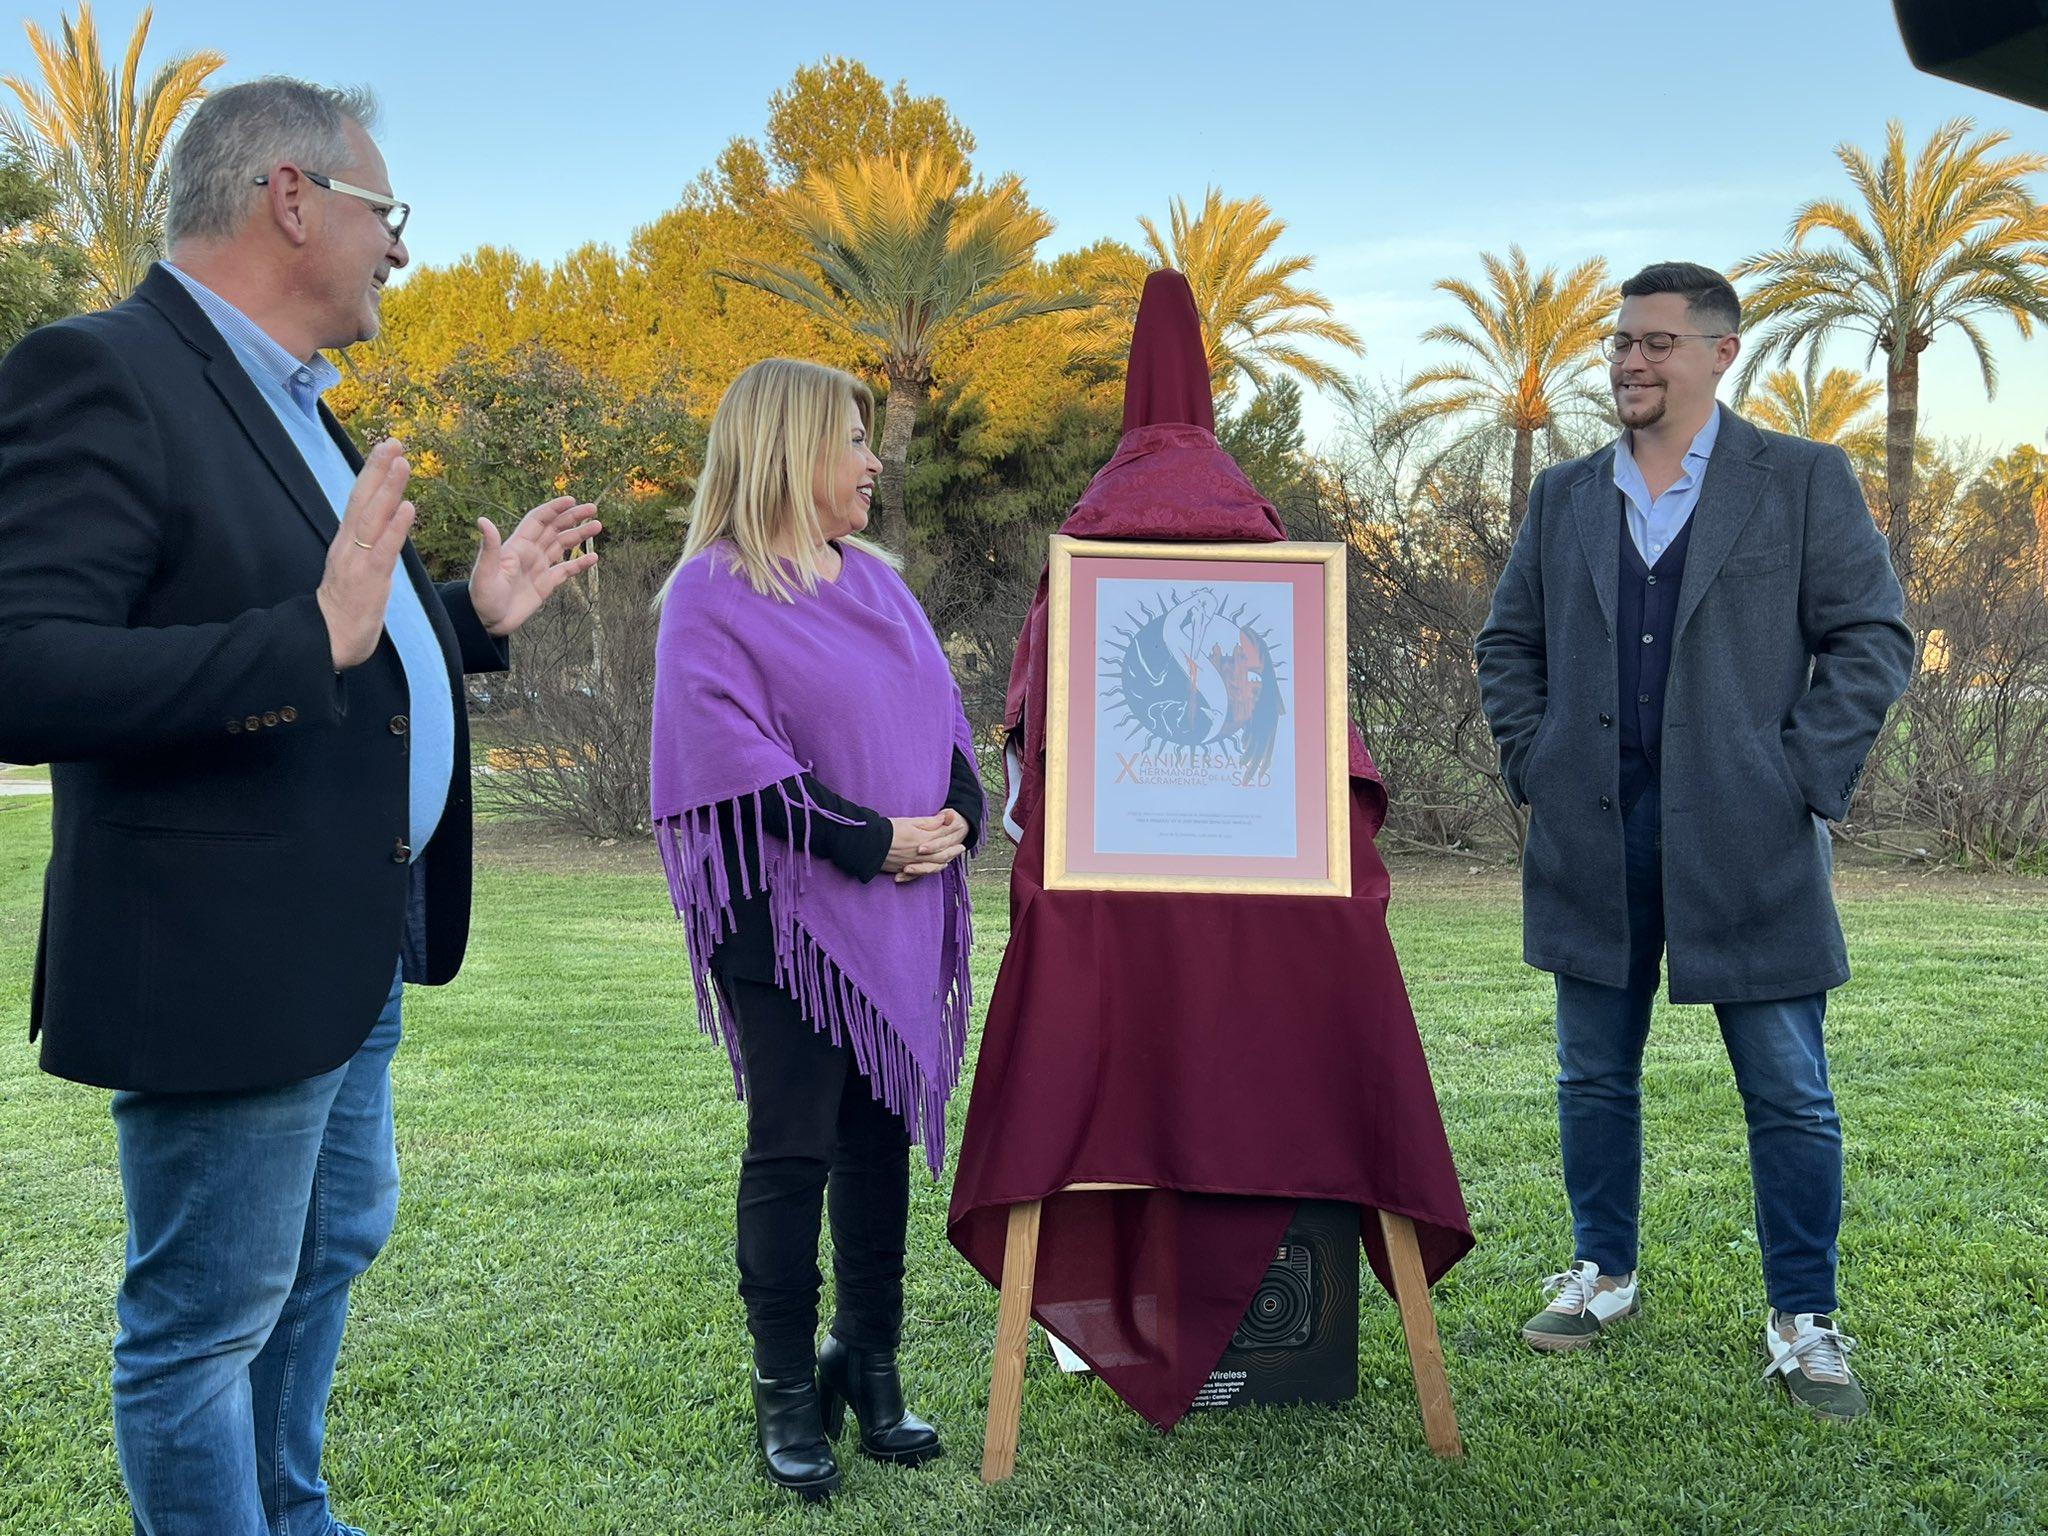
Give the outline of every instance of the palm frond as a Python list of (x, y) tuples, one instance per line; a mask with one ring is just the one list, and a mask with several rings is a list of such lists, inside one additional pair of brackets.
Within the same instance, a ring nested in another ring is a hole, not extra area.
[(1583, 414), (1590, 391), (1584, 377), (1600, 366), (1599, 343), (1610, 327), (1615, 303), (1605, 262), (1595, 257), (1562, 274), (1553, 266), (1534, 271), (1523, 249), (1511, 245), (1505, 258), (1486, 251), (1479, 258), (1486, 279), (1483, 286), (1453, 276), (1437, 281), (1435, 288), (1453, 297), (1470, 318), (1470, 324), (1438, 324), (1423, 331), (1421, 340), (1463, 353), (1458, 361), (1424, 369), (1407, 381), (1404, 396), (1442, 387), (1444, 393), (1409, 400), (1401, 409), (1413, 419), (1465, 415), (1521, 431), (1547, 431), (1559, 417)]
[(199, 51), (166, 61), (142, 87), (142, 58), (153, 15), (146, 8), (139, 17), (117, 73), (107, 69), (90, 3), (81, 3), (76, 20), (65, 18), (55, 36), (28, 22), (24, 26), (40, 79), (12, 74), (0, 82), (18, 101), (22, 114), (0, 113), (0, 133), (59, 193), (58, 223), (64, 235), (84, 251), (94, 292), (103, 304), (116, 302), (131, 290), (162, 251), (164, 217), (168, 206), (167, 151), (179, 123), (205, 95), (205, 81), (226, 62), (218, 52)]
[[(1202, 322), (1213, 386), (1224, 394), (1239, 378), (1261, 389), (1279, 372), (1293, 373), (1311, 386), (1350, 401), (1355, 389), (1341, 368), (1314, 355), (1299, 344), (1311, 340), (1353, 355), (1363, 354), (1363, 341), (1353, 328), (1336, 318), (1334, 305), (1325, 295), (1299, 281), (1313, 270), (1312, 258), (1275, 254), (1287, 227), (1261, 198), (1232, 199), (1210, 186), (1197, 212), (1179, 197), (1170, 202), (1165, 232), (1149, 217), (1138, 218), (1153, 265), (1179, 270), (1188, 280)], [(1116, 321), (1128, 321), (1146, 272), (1120, 269), (1111, 282), (1115, 293), (1108, 306)]]

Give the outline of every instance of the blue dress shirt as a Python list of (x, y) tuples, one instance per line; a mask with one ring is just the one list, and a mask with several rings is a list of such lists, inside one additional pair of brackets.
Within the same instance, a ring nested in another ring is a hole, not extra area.
[(1616, 442), (1612, 477), (1624, 500), (1628, 530), (1645, 564), (1653, 567), (1691, 516), (1697, 504), (1708, 463), (1718, 435), (1721, 408), (1717, 405), (1686, 451), (1680, 475), (1664, 493), (1653, 498), (1631, 450), (1631, 433), (1625, 428)]
[[(345, 509), (357, 476), (319, 416), (319, 399), (341, 376), (324, 355), (304, 362), (293, 356), (239, 309), (175, 266), (163, 262), (164, 268), (181, 282), (228, 343), (325, 492), (338, 521)], [(414, 586), (402, 564), (395, 569), (385, 616), (385, 629), (400, 657), (409, 691), (409, 844), (415, 860), (430, 841), (444, 810), (453, 768), (455, 728), (454, 705), (443, 648)]]

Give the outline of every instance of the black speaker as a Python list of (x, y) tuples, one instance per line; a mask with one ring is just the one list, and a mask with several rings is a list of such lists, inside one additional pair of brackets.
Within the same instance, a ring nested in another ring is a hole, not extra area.
[(1303, 1201), (1228, 1347), (1193, 1404), (1196, 1409), (1217, 1409), (1262, 1404), (1347, 1401), (1357, 1392), (1360, 1231), (1359, 1208), (1345, 1202)]
[(2039, 108), (2048, 108), (2048, 0), (1893, 0), (1899, 30), (1912, 63), (1921, 70)]

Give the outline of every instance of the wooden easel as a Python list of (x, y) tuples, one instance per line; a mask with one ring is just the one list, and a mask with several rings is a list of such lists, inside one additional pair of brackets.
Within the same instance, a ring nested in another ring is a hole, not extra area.
[[(1043, 1202), (1029, 1201), (1009, 1206), (988, 1414), (981, 1471), (984, 1483), (1004, 1482), (1014, 1473)], [(1377, 1211), (1429, 1448), (1441, 1458), (1461, 1458), (1463, 1451), (1413, 1221), (1405, 1215)], [(1066, 1185), (1059, 1193), (1131, 1191), (1151, 1188), (1147, 1185), (1085, 1182)]]

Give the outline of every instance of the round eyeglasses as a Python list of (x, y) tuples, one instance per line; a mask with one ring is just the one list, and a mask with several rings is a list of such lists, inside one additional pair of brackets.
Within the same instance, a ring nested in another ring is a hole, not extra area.
[(1643, 358), (1651, 362), (1661, 361), (1669, 357), (1679, 340), (1688, 339), (1717, 340), (1730, 333), (1682, 333), (1652, 332), (1636, 337), (1618, 332), (1601, 339), (1600, 348), (1602, 355), (1612, 362), (1617, 362), (1626, 357), (1632, 348), (1640, 347)]

